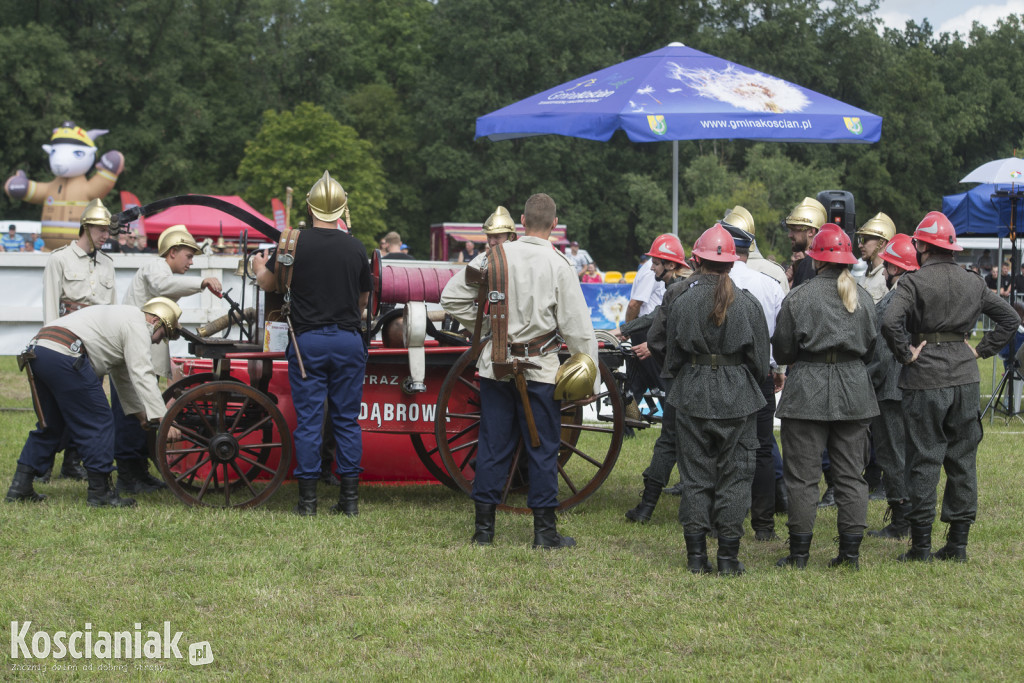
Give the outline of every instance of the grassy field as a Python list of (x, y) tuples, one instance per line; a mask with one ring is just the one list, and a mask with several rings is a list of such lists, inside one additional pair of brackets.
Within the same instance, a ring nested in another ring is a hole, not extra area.
[[(0, 504), (0, 621), (4, 630), (0, 679), (175, 680), (187, 679), (360, 680), (630, 680), (905, 679), (1020, 680), (1024, 666), (1024, 425), (988, 425), (979, 455), (980, 512), (970, 537), (969, 564), (900, 565), (894, 558), (907, 544), (867, 538), (862, 547), (861, 572), (825, 568), (835, 551), (835, 511), (820, 513), (807, 571), (778, 570), (773, 563), (787, 552), (783, 541), (756, 544), (748, 533), (740, 550), (749, 573), (736, 579), (692, 576), (686, 571), (674, 497), (664, 496), (651, 525), (628, 524), (622, 513), (636, 502), (656, 430), (626, 442), (616, 469), (594, 497), (561, 518), (560, 530), (576, 537), (579, 547), (561, 552), (531, 551), (531, 518), (501, 515), (493, 548), (470, 547), (471, 505), (467, 498), (438, 486), (363, 486), (359, 518), (298, 518), (288, 513), (298, 497), (295, 485), (286, 485), (262, 508), (243, 512), (186, 508), (168, 493), (142, 495), (135, 510), (87, 509), (84, 484), (59, 481), (37, 488), (51, 497), (41, 505)], [(178, 632), (184, 660), (141, 660), (141, 666), (128, 660), (11, 660), (9, 622), (31, 620), (33, 631), (73, 631), (91, 623), (93, 631), (160, 630), (166, 620)], [(35, 421), (12, 358), (0, 361), (0, 479), (6, 491), (25, 435)], [(197, 668), (187, 662), (186, 644), (209, 641), (215, 661)], [(881, 527), (885, 503), (871, 502), (868, 526)], [(41, 664), (45, 671), (18, 671), (18, 664)], [(941, 544), (945, 525), (935, 524), (936, 546)], [(58, 662), (76, 667), (74, 671), (53, 671)], [(785, 537), (784, 518), (778, 517), (777, 530)], [(322, 501), (337, 490), (321, 487)], [(98, 670), (113, 663), (125, 671)]]

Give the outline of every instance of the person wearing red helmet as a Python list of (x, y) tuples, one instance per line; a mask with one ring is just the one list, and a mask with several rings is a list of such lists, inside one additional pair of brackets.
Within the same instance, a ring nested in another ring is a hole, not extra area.
[(789, 555), (779, 560), (777, 565), (804, 568), (808, 561), (817, 507), (818, 482), (821, 477), (821, 453), (827, 447), (831, 461), (838, 510), (839, 554), (828, 565), (858, 567), (859, 550), (866, 524), (869, 488), (862, 474), (868, 460), (868, 424), (879, 412), (865, 364), (872, 357), (876, 338), (875, 304), (867, 292), (856, 285), (848, 267), (856, 262), (849, 237), (835, 224), (825, 224), (813, 239), (807, 253), (816, 275), (791, 291), (782, 304), (771, 343), (776, 362), (791, 365), (776, 412), (782, 423), (781, 431), (785, 478), (789, 493)]
[[(1009, 341), (1021, 320), (1014, 310), (976, 276), (957, 265), (953, 253), (963, 250), (956, 242), (956, 230), (944, 213), (932, 211), (917, 225), (913, 238), (919, 270), (903, 276), (883, 317), (881, 331), (896, 360), (903, 365), (899, 379), (906, 430), (906, 453), (910, 507), (908, 515), (912, 547), (897, 558), (901, 561), (967, 560), (966, 548), (969, 530), (977, 514), (976, 451), (982, 437), (977, 359), (992, 357)], [(931, 534), (936, 505), (936, 488), (943, 468), (947, 479), (940, 520), (949, 524), (946, 546), (931, 554)], [(995, 327), (973, 348), (967, 340), (982, 312), (991, 319)]]
[[(901, 405), (902, 393), (898, 385), (901, 366), (895, 359), (886, 344), (880, 342), (875, 345), (875, 355), (866, 366), (873, 385), (880, 412), (872, 421), (871, 433), (875, 448), (876, 459), (883, 472), (888, 508), (889, 524), (879, 530), (867, 531), (868, 536), (893, 539), (903, 539), (909, 534), (909, 523), (906, 517), (910, 510), (906, 473), (904, 419)], [(886, 286), (890, 289), (875, 306), (879, 334), (882, 319), (895, 294), (895, 289), (902, 275), (918, 270), (916, 251), (909, 236), (905, 234), (896, 234), (880, 251)]]
[(688, 569), (695, 574), (711, 572), (705, 539), (712, 530), (718, 535), (717, 568), (720, 575), (739, 575), (745, 571), (737, 556), (745, 518), (750, 505), (757, 445), (756, 414), (766, 403), (760, 387), (770, 373), (769, 333), (761, 306), (752, 294), (733, 285), (729, 272), (738, 259), (732, 235), (718, 223), (700, 236), (692, 251), (699, 270), (672, 304), (667, 316), (667, 352), (665, 368), (674, 378), (667, 402), (675, 409), (676, 446), (684, 487), (681, 508)]
[[(671, 234), (663, 234), (655, 239), (648, 254), (651, 258), (651, 265), (656, 281), (665, 283), (666, 290), (661, 303), (650, 313), (623, 324), (616, 333), (622, 339), (640, 332), (646, 332), (646, 341), (633, 347), (641, 362), (650, 362), (655, 366), (662, 382), (667, 385), (672, 379), (663, 369), (665, 354), (665, 316), (675, 298), (683, 289), (678, 285), (684, 282), (692, 272), (686, 264), (686, 253), (678, 237)], [(674, 409), (664, 401), (662, 430), (654, 446), (650, 464), (643, 474), (644, 487), (640, 503), (625, 513), (626, 518), (631, 522), (645, 523), (649, 521), (664, 488), (668, 483), (673, 468), (677, 461), (675, 436)]]

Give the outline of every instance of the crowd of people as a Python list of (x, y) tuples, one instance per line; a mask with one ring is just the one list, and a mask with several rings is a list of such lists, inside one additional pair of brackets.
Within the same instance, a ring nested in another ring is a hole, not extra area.
[[(794, 257), (788, 269), (765, 258), (757, 248), (753, 217), (740, 205), (701, 234), (689, 252), (672, 233), (656, 237), (633, 282), (626, 320), (614, 334), (632, 342), (636, 364), (629, 374), (632, 393), (658, 397), (647, 406), (664, 420), (643, 479), (640, 504), (625, 513), (630, 522), (649, 522), (674, 467), (680, 471), (680, 514), (689, 571), (737, 576), (746, 570), (738, 554), (748, 512), (756, 541), (776, 541), (774, 518), (782, 496), (788, 515), (788, 552), (777, 565), (802, 569), (809, 561), (822, 476), (837, 509), (838, 553), (828, 564), (856, 568), (865, 531), (872, 469), (879, 471), (889, 508), (888, 525), (867, 534), (885, 539), (912, 539), (899, 561), (966, 560), (968, 533), (977, 513), (976, 451), (981, 440), (978, 359), (993, 356), (1021, 329), (1020, 312), (956, 262), (956, 231), (944, 214), (930, 211), (908, 237), (880, 212), (857, 229), (857, 248), (815, 199), (805, 198), (785, 218)], [(41, 501), (32, 484), (47, 480), (58, 450), (66, 452), (61, 475), (89, 480), (88, 505), (131, 507), (129, 495), (157, 490), (165, 485), (148, 472), (146, 429), (158, 424), (165, 411), (156, 378), (172, 375), (167, 341), (180, 330), (178, 299), (205, 289), (220, 294), (218, 279), (186, 276), (200, 247), (184, 225), (163, 231), (153, 260), (140, 269), (118, 305), (111, 258), (102, 248), (110, 237), (110, 212), (96, 199), (81, 216), (78, 240), (50, 254), (44, 276), (44, 325), (19, 359), (28, 371), (39, 422), (26, 441), (6, 500)], [(517, 441), (524, 441), (529, 477), (527, 502), (534, 514), (534, 548), (556, 549), (576, 545), (556, 530), (561, 401), (588, 401), (599, 389), (597, 342), (580, 284), (597, 267), (575, 241), (562, 253), (549, 240), (558, 220), (555, 201), (538, 193), (524, 203), (521, 238), (507, 209), (499, 206), (483, 225), (484, 249), (467, 240), (457, 259), (467, 264), (445, 285), (440, 306), (468, 329), (478, 330), (481, 419), (473, 492), (475, 545), (490, 545)], [(357, 516), (362, 453), (359, 411), (368, 350), (359, 331), (371, 284), (366, 248), (337, 223), (348, 204), (344, 189), (327, 171), (306, 196), (307, 227), (286, 246), (252, 257), (253, 272), (261, 289), (285, 295), (282, 313), (291, 331), (287, 372), (298, 423), (294, 432), (299, 515), (316, 516), (324, 429), (337, 445), (333, 467), (341, 483), (335, 514)], [(950, 525), (945, 546), (932, 553), (931, 536), (941, 470), (947, 474), (940, 519)], [(399, 234), (391, 231), (379, 241), (384, 259), (412, 259)], [(994, 323), (975, 345), (970, 342), (981, 314)], [(105, 374), (111, 378), (111, 405), (106, 403), (100, 382)], [(709, 561), (708, 538), (717, 538), (716, 566)], [(781, 419), (781, 454), (773, 429), (773, 418)], [(563, 342), (572, 356), (563, 364), (557, 356)], [(864, 262), (856, 278), (850, 266)]]

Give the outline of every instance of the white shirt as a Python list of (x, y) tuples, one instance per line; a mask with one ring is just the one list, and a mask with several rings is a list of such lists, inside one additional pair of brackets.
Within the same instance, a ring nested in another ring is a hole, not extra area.
[[(785, 295), (780, 284), (773, 278), (765, 274), (752, 270), (744, 261), (735, 261), (729, 274), (735, 286), (747, 291), (757, 299), (763, 310), (770, 338), (774, 333), (777, 317)], [(773, 367), (775, 366), (773, 355), (771, 359)]]
[(577, 274), (584, 270), (587, 265), (594, 262), (592, 258), (586, 250), (582, 249), (578, 249), (576, 254), (573, 254), (571, 250), (565, 252), (564, 254), (575, 267)]
[(95, 260), (80, 248), (76, 241), (55, 250), (48, 256), (44, 271), (43, 296), (43, 316), (44, 324), (50, 324), (60, 316), (60, 299), (65, 298), (77, 303), (91, 305), (116, 303), (115, 282), (115, 271), (112, 258), (107, 254), (97, 250)]
[(650, 258), (637, 269), (635, 278), (632, 284), (630, 300), (641, 301), (640, 316), (650, 313), (662, 302), (666, 285), (655, 278)]

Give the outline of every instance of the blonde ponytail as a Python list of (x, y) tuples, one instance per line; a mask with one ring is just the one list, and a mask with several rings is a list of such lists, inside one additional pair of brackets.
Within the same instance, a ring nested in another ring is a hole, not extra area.
[(857, 308), (859, 303), (856, 282), (849, 270), (850, 269), (843, 268), (839, 275), (837, 282), (838, 292), (847, 311), (853, 313)]

